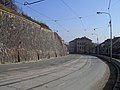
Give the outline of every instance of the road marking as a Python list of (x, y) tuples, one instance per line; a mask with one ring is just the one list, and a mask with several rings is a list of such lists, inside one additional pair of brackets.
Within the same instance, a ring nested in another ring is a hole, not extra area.
[(18, 68), (11, 68), (7, 70), (14, 70), (25, 69), (29, 67), (20, 67)]

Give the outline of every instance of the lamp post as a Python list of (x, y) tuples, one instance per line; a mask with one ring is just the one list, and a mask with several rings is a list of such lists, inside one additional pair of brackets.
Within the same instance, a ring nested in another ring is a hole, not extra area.
[(97, 14), (107, 14), (108, 15), (110, 19), (109, 23), (110, 27), (110, 62), (112, 59), (112, 27), (111, 18), (111, 14), (106, 12), (97, 12)]
[(97, 39), (97, 54), (99, 54), (99, 42), (98, 35), (94, 33), (92, 33), (92, 35), (96, 35)]

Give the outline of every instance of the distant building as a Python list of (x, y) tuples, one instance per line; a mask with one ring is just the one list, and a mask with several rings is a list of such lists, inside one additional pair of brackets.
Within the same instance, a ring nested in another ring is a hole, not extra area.
[(76, 53), (76, 40), (72, 40), (74, 41), (70, 41), (69, 44), (69, 53)]
[[(111, 48), (110, 43), (110, 39), (105, 40), (103, 43), (102, 42), (99, 46), (99, 50), (100, 54), (102, 54), (109, 55), (110, 53), (110, 46)], [(120, 54), (120, 37), (114, 37), (112, 40), (112, 53), (115, 54)]]
[(103, 43), (102, 42), (99, 46), (99, 53), (102, 54), (106, 54), (106, 55), (110, 54), (110, 39), (105, 40)]
[(114, 37), (113, 40), (113, 54), (120, 54), (120, 37)]
[(86, 37), (81, 37), (83, 38), (77, 38), (69, 42), (69, 53), (73, 53), (84, 54), (89, 54), (93, 46), (92, 40)]

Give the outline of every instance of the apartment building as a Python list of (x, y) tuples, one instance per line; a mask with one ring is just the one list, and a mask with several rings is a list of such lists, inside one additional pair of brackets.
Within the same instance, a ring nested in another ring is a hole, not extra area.
[(81, 37), (83, 38), (77, 38), (69, 42), (69, 53), (73, 53), (84, 54), (89, 54), (91, 49), (93, 46), (92, 40), (86, 37)]

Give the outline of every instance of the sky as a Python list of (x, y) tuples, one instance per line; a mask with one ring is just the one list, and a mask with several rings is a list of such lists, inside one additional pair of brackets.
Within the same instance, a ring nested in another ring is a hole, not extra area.
[[(96, 12), (108, 12), (109, 2), (109, 0), (45, 0), (41, 2), (32, 4), (31, 5), (27, 5), (25, 6), (21, 4), (24, 4), (26, 2), (31, 3), (35, 1), (40, 1), (38, 0), (15, 0), (16, 2), (16, 3), (23, 12), (34, 19), (44, 23), (48, 25), (53, 31), (58, 33), (62, 39), (63, 40), (66, 42), (68, 42), (76, 38), (80, 38), (85, 36), (92, 40), (95, 43), (97, 43), (97, 36), (98, 38), (100, 43), (109, 38), (110, 38), (110, 34), (109, 23), (110, 19), (108, 15), (106, 14), (96, 14)], [(112, 19), (112, 25), (113, 37), (117, 37), (120, 36), (120, 11), (119, 13), (120, 7), (120, 0), (111, 0), (110, 7), (110, 12)]]

